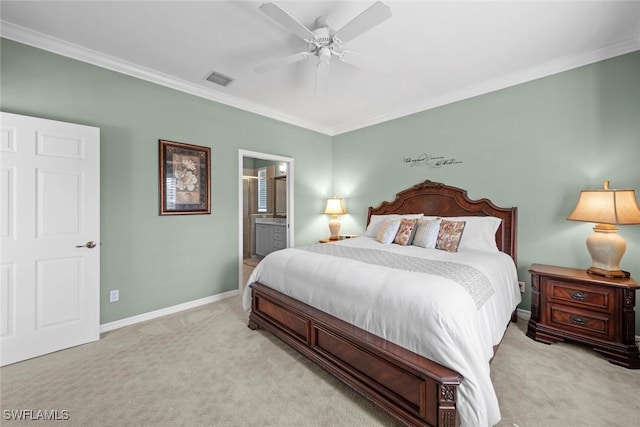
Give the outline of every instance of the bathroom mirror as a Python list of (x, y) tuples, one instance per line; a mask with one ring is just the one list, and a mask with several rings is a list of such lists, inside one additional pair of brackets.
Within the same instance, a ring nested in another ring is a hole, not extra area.
[(273, 207), (274, 211), (273, 218), (286, 218), (287, 214), (287, 202), (286, 198), (287, 190), (287, 178), (286, 174), (281, 176), (277, 176), (273, 178), (274, 182), (273, 193)]

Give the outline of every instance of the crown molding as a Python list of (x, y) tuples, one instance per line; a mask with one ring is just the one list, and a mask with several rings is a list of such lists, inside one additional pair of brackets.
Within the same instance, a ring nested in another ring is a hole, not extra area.
[(4, 38), (54, 53), (63, 56), (163, 86), (202, 98), (296, 126), (331, 136), (333, 129), (300, 119), (254, 103), (210, 89), (204, 88), (198, 85), (106, 54), (38, 32), (4, 21), (0, 19), (0, 36)]
[(147, 81), (245, 111), (330, 136), (335, 136), (400, 118), (530, 81), (640, 50), (640, 23), (631, 38), (603, 48), (559, 59), (455, 91), (431, 97), (422, 102), (350, 124), (335, 127), (319, 125), (318, 123), (306, 121), (260, 105), (210, 89), (206, 89), (190, 82), (108, 55), (4, 21), (0, 21), (0, 36), (15, 41), (67, 57)]
[(556, 74), (640, 50), (640, 24), (633, 37), (616, 44), (610, 45), (600, 49), (590, 51), (580, 54), (561, 58), (527, 69), (522, 70), (455, 91), (442, 94), (428, 99), (423, 102), (373, 118), (339, 128), (334, 128), (334, 135), (337, 135), (371, 126), (410, 115), (495, 91)]

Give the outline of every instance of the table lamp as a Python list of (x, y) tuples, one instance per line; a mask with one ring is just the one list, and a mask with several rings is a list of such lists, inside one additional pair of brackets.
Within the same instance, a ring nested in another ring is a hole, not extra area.
[(592, 266), (587, 269), (588, 273), (595, 274), (611, 278), (618, 278), (629, 277), (629, 272), (621, 270), (619, 263), (626, 249), (626, 242), (618, 233), (617, 225), (623, 225), (640, 224), (640, 209), (637, 204), (634, 190), (630, 189), (623, 190), (609, 189), (609, 181), (604, 181), (604, 189), (594, 190), (585, 190), (581, 191), (576, 207), (567, 219), (571, 220), (597, 223), (593, 229), (594, 233), (588, 237), (586, 244), (592, 259)]
[(348, 213), (344, 207), (343, 200), (342, 198), (338, 198), (334, 195), (332, 198), (328, 198), (327, 201), (326, 207), (323, 213), (326, 214), (331, 215), (331, 219), (329, 222), (329, 227), (331, 235), (330, 240), (339, 240), (339, 233), (341, 226), (337, 216), (342, 215)]

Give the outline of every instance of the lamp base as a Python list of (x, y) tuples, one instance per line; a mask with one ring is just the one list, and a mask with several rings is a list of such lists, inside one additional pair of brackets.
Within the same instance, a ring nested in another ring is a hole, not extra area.
[(630, 278), (630, 272), (621, 270), (607, 270), (596, 267), (590, 267), (587, 269), (587, 273), (595, 275), (603, 276), (607, 278)]
[(332, 215), (332, 217), (330, 221), (329, 222), (330, 236), (329, 240), (339, 240), (339, 234), (341, 226), (341, 225), (337, 217), (337, 215)]
[(594, 232), (587, 240), (587, 247), (592, 259), (592, 265), (587, 270), (588, 274), (593, 274), (610, 278), (623, 278), (630, 277), (630, 273), (620, 269), (620, 261), (626, 249), (626, 243), (622, 237), (617, 233), (617, 226), (608, 224), (598, 224), (593, 228)]

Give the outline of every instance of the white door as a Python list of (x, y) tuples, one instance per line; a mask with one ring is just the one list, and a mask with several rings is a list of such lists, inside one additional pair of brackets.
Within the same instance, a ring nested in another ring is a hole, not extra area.
[(100, 258), (99, 233), (99, 129), (91, 127), (0, 112), (0, 244), (0, 367), (8, 364), (99, 339), (99, 262)]

